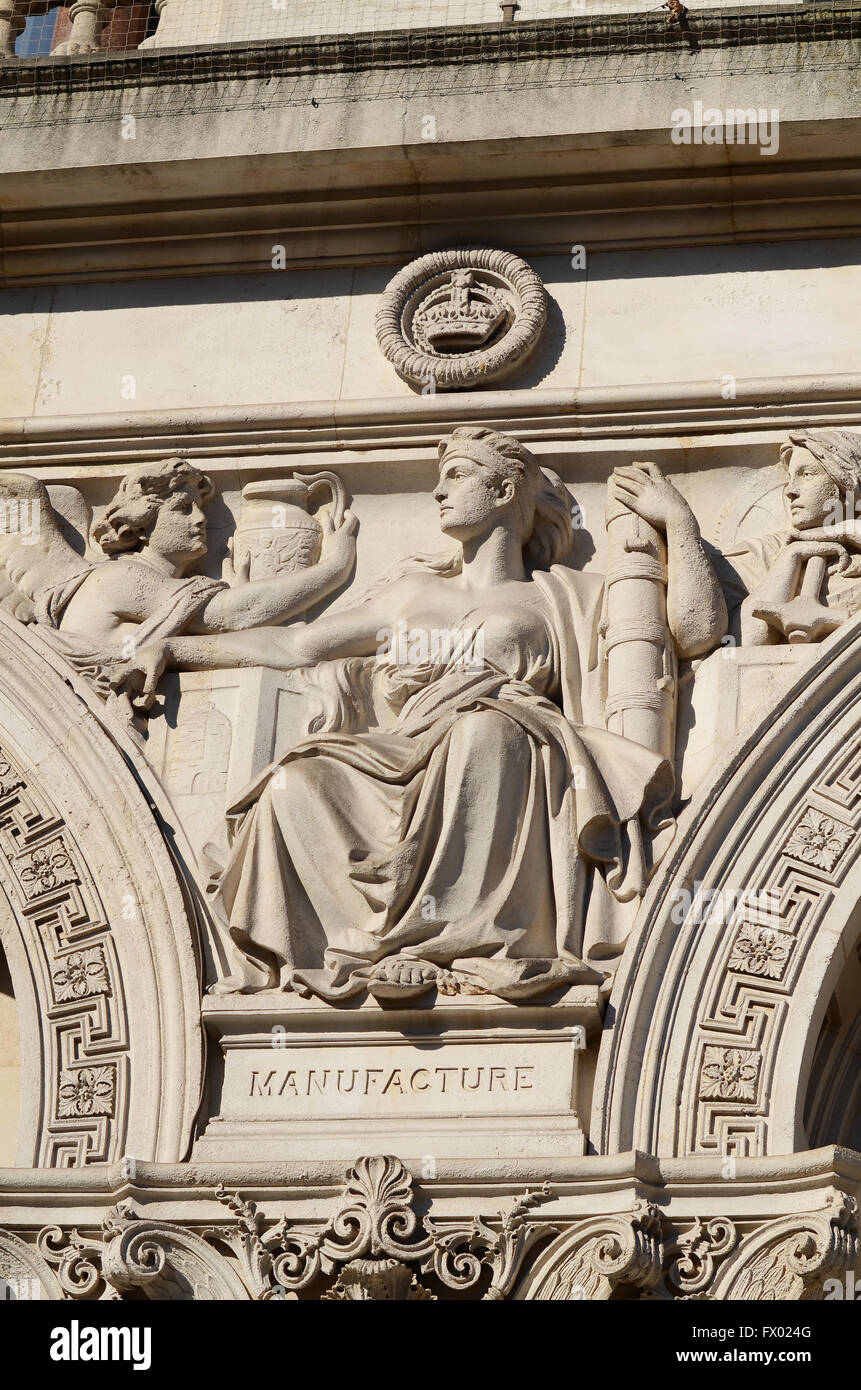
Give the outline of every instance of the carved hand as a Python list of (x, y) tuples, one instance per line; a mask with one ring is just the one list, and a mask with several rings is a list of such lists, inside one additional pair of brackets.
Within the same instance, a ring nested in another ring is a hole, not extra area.
[(115, 663), (106, 670), (112, 690), (128, 694), (136, 708), (143, 712), (150, 709), (156, 698), (158, 683), (169, 659), (167, 642), (152, 642), (135, 653), (134, 657), (128, 660)]
[(322, 550), (322, 559), (341, 575), (346, 576), (350, 571), (354, 563), (356, 550), (355, 534), (358, 526), (358, 520), (348, 508), (344, 513), (340, 525), (336, 527), (329, 510), (320, 510), (319, 519), (323, 531)]
[(249, 550), (237, 568), (235, 563), (234, 548), (234, 537), (230, 537), (227, 544), (228, 548), (228, 556), (225, 560), (222, 569), (222, 578), (233, 588), (241, 586), (250, 582), (250, 569), (252, 557)]
[(690, 509), (682, 496), (670, 481), (665, 478), (656, 464), (649, 462), (634, 462), (615, 469), (609, 484), (616, 498), (645, 521), (663, 531), (675, 521), (691, 517)]
[(793, 541), (805, 542), (834, 543), (851, 546), (856, 549), (861, 549), (861, 519), (850, 518), (839, 522), (819, 527), (792, 530), (791, 537)]
[(829, 561), (838, 561), (837, 568), (843, 568), (848, 561), (845, 546), (835, 539), (826, 540), (814, 539), (815, 532), (794, 533), (772, 564), (765, 579), (756, 592), (758, 597), (788, 599), (794, 590), (800, 568), (808, 560), (815, 557), (822, 557)]

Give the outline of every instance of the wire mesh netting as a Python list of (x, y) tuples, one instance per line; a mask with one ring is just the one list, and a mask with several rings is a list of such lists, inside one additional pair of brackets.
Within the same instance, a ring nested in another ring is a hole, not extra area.
[[(193, 46), (268, 40), (305, 40), (337, 35), (380, 34), (394, 30), (440, 28), (547, 20), (567, 20), (579, 16), (634, 12), (646, 8), (624, 0), (515, 0), (515, 4), (497, 0), (145, 0), (141, 3), (121, 4), (101, 1), (104, 20), (97, 23), (101, 32), (96, 41), (102, 49), (118, 51), (138, 47), (143, 41), (150, 47)], [(17, 56), (44, 56), (70, 40), (74, 26), (69, 14), (70, 6), (51, 4), (49, 0), (11, 0), (17, 17), (16, 29), (25, 26), (14, 42)], [(87, 28), (89, 41), (93, 41), (92, 27), (80, 13), (76, 16), (80, 32)], [(735, 0), (713, 0), (712, 8), (739, 8)]]
[(115, 118), (130, 93), (145, 94), (147, 114), (174, 116), (183, 112), (471, 92), (496, 92), (581, 84), (661, 80), (672, 77), (858, 67), (861, 3), (738, 4), (738, 0), (713, 0), (704, 10), (673, 0), (638, 9), (627, 0), (374, 0), (156, 0), (122, 5), (111, 0), (79, 0), (67, 7), (40, 0), (11, 0), (0, 8), (0, 126), (39, 125)]

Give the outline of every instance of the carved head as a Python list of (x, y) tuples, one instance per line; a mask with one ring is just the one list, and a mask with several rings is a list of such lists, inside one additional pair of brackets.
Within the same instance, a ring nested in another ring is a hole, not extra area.
[(842, 518), (846, 499), (853, 493), (853, 500), (861, 500), (861, 435), (839, 428), (825, 428), (790, 434), (780, 453), (780, 460), (788, 474), (784, 495), (793, 527), (800, 530), (837, 522)]
[(442, 532), (462, 542), (487, 534), (499, 525), (515, 523), (524, 549), (524, 560), (528, 568), (544, 568), (566, 557), (573, 537), (572, 501), (558, 475), (541, 467), (532, 453), (516, 439), (484, 427), (461, 427), (439, 445), (440, 475), (433, 495), (440, 507), (440, 524)]
[(182, 568), (201, 558), (207, 550), (205, 506), (213, 494), (212, 480), (186, 460), (177, 456), (139, 468), (125, 477), (101, 519), (93, 528), (93, 539), (109, 555), (127, 552), (139, 552), (148, 547), (177, 564)]

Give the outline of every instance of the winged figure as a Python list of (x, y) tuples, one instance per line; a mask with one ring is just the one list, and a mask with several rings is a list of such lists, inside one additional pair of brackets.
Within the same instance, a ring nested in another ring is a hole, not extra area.
[(348, 511), (339, 525), (323, 513), (323, 556), (310, 568), (252, 581), (241, 568), (230, 583), (190, 572), (208, 553), (206, 507), (213, 493), (212, 482), (199, 468), (179, 456), (139, 467), (125, 477), (100, 519), (91, 528), (88, 508), (76, 488), (56, 488), (53, 500), (42, 481), (26, 474), (0, 473), (0, 493), (7, 522), (0, 539), (0, 560), (6, 576), (0, 582), (0, 605), (21, 621), (35, 624), (55, 649), (104, 695), (117, 694), (139, 713), (152, 706), (153, 695), (127, 684), (130, 664), (139, 648), (180, 635), (213, 635), (284, 622), (326, 596), (347, 578), (355, 558), (355, 520)]

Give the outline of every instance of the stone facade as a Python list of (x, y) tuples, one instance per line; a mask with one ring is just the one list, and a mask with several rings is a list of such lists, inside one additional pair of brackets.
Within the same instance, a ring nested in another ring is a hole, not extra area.
[(12, 54), (28, 6), (3, 6), (0, 354), (0, 967), (0, 1274), (12, 1296), (70, 1300), (713, 1300), (829, 1298), (858, 1272), (861, 1109), (860, 853), (861, 377), (857, 374), (856, 9), (848, 5), (636, 15), (616, 4), (570, 18), (570, 5), (377, 6), (364, 29), (350, 7), (193, 6), (163, 0), (139, 50), (100, 48), (110, 7), (73, 5), (63, 45), (43, 61)]

